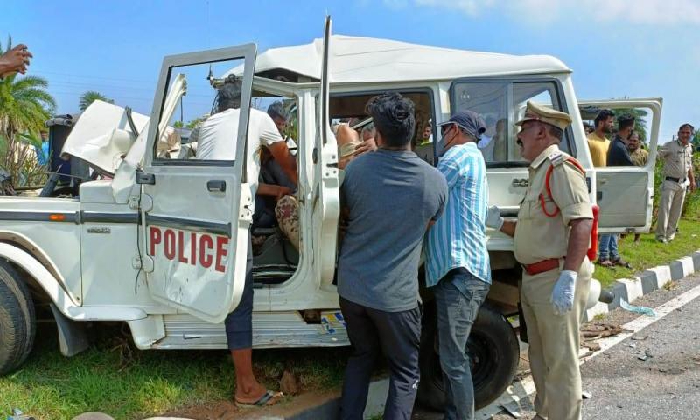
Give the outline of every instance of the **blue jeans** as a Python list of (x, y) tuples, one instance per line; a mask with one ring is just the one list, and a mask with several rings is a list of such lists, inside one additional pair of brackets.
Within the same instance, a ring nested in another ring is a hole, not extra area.
[(477, 317), (481, 304), (485, 301), (490, 285), (476, 277), (463, 268), (452, 269), (434, 288), (437, 309), (438, 346), (445, 387), (445, 409), (444, 420), (462, 420), (474, 418), (474, 394), (469, 356), (466, 352), (466, 344), (474, 322)]
[(616, 234), (603, 234), (600, 236), (599, 247), (599, 251), (598, 260), (601, 261), (608, 260), (616, 261), (620, 259), (618, 248), (618, 242), (619, 236)]

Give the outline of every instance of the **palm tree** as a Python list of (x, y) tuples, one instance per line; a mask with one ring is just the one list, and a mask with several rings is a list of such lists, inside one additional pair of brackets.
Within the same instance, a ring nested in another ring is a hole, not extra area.
[(114, 100), (106, 97), (99, 92), (90, 90), (85, 92), (80, 98), (80, 111), (84, 111), (96, 100), (100, 100), (112, 104), (114, 103)]
[[(2, 137), (0, 156), (0, 163), (10, 174), (15, 182), (24, 183), (32, 183), (32, 176), (43, 175), (42, 173), (36, 173), (37, 165), (33, 145), (40, 143), (39, 132), (46, 120), (50, 118), (56, 106), (54, 98), (45, 90), (49, 84), (45, 79), (35, 76), (23, 76), (15, 74), (3, 79), (0, 83), (0, 137)], [(11, 37), (7, 47), (11, 49)], [(4, 51), (0, 45), (0, 54)]]

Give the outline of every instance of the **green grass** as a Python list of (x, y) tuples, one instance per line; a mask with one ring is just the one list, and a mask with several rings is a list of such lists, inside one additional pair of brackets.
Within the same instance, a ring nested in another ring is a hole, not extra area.
[[(71, 419), (84, 411), (103, 411), (118, 419), (138, 419), (197, 405), (208, 405), (231, 398), (234, 391), (234, 370), (226, 351), (138, 351), (126, 346), (123, 341), (110, 338), (101, 339), (86, 352), (67, 359), (59, 353), (55, 333), (51, 324), (44, 324), (37, 335), (34, 350), (22, 369), (0, 380), (0, 419), (9, 415), (14, 407), (39, 419)], [(290, 369), (297, 377), (302, 390), (325, 390), (339, 387), (348, 353), (346, 349), (316, 349), (288, 350), (262, 350), (254, 352), (254, 364), (257, 377), (271, 389), (279, 389), (279, 380), (285, 368)]]
[(649, 268), (669, 262), (690, 254), (700, 248), (700, 220), (682, 219), (679, 224), (680, 231), (676, 236), (675, 240), (667, 244), (663, 244), (656, 241), (653, 232), (641, 235), (641, 244), (633, 244), (634, 235), (627, 235), (625, 239), (620, 239), (619, 248), (622, 258), (632, 264), (633, 270), (620, 267), (606, 268), (596, 265), (593, 277), (599, 280), (604, 288), (609, 287), (617, 278), (631, 278)]

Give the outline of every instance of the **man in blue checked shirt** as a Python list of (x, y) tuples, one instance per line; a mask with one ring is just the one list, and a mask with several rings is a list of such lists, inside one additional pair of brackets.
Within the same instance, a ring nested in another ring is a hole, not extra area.
[(444, 154), (440, 159), (437, 168), (446, 178), (449, 193), (443, 216), (439, 218), (427, 234), (426, 255), (426, 285), (434, 291), (437, 307), (439, 351), (446, 392), (445, 419), (474, 419), (474, 395), (469, 358), (465, 351), (466, 343), (480, 306), (484, 302), (491, 283), (489, 256), (486, 248), (485, 225), (488, 202), (488, 191), (485, 162), (477, 146), (478, 139), (485, 130), (484, 120), (476, 112), (465, 111), (455, 113), (448, 121), (441, 124)]

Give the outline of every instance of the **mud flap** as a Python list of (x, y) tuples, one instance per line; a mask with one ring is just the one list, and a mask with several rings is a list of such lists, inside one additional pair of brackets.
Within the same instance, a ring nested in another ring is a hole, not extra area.
[(86, 327), (86, 323), (72, 321), (66, 317), (58, 310), (54, 304), (50, 304), (58, 329), (59, 346), (61, 354), (67, 357), (71, 357), (81, 352), (85, 351), (88, 347), (88, 343)]

